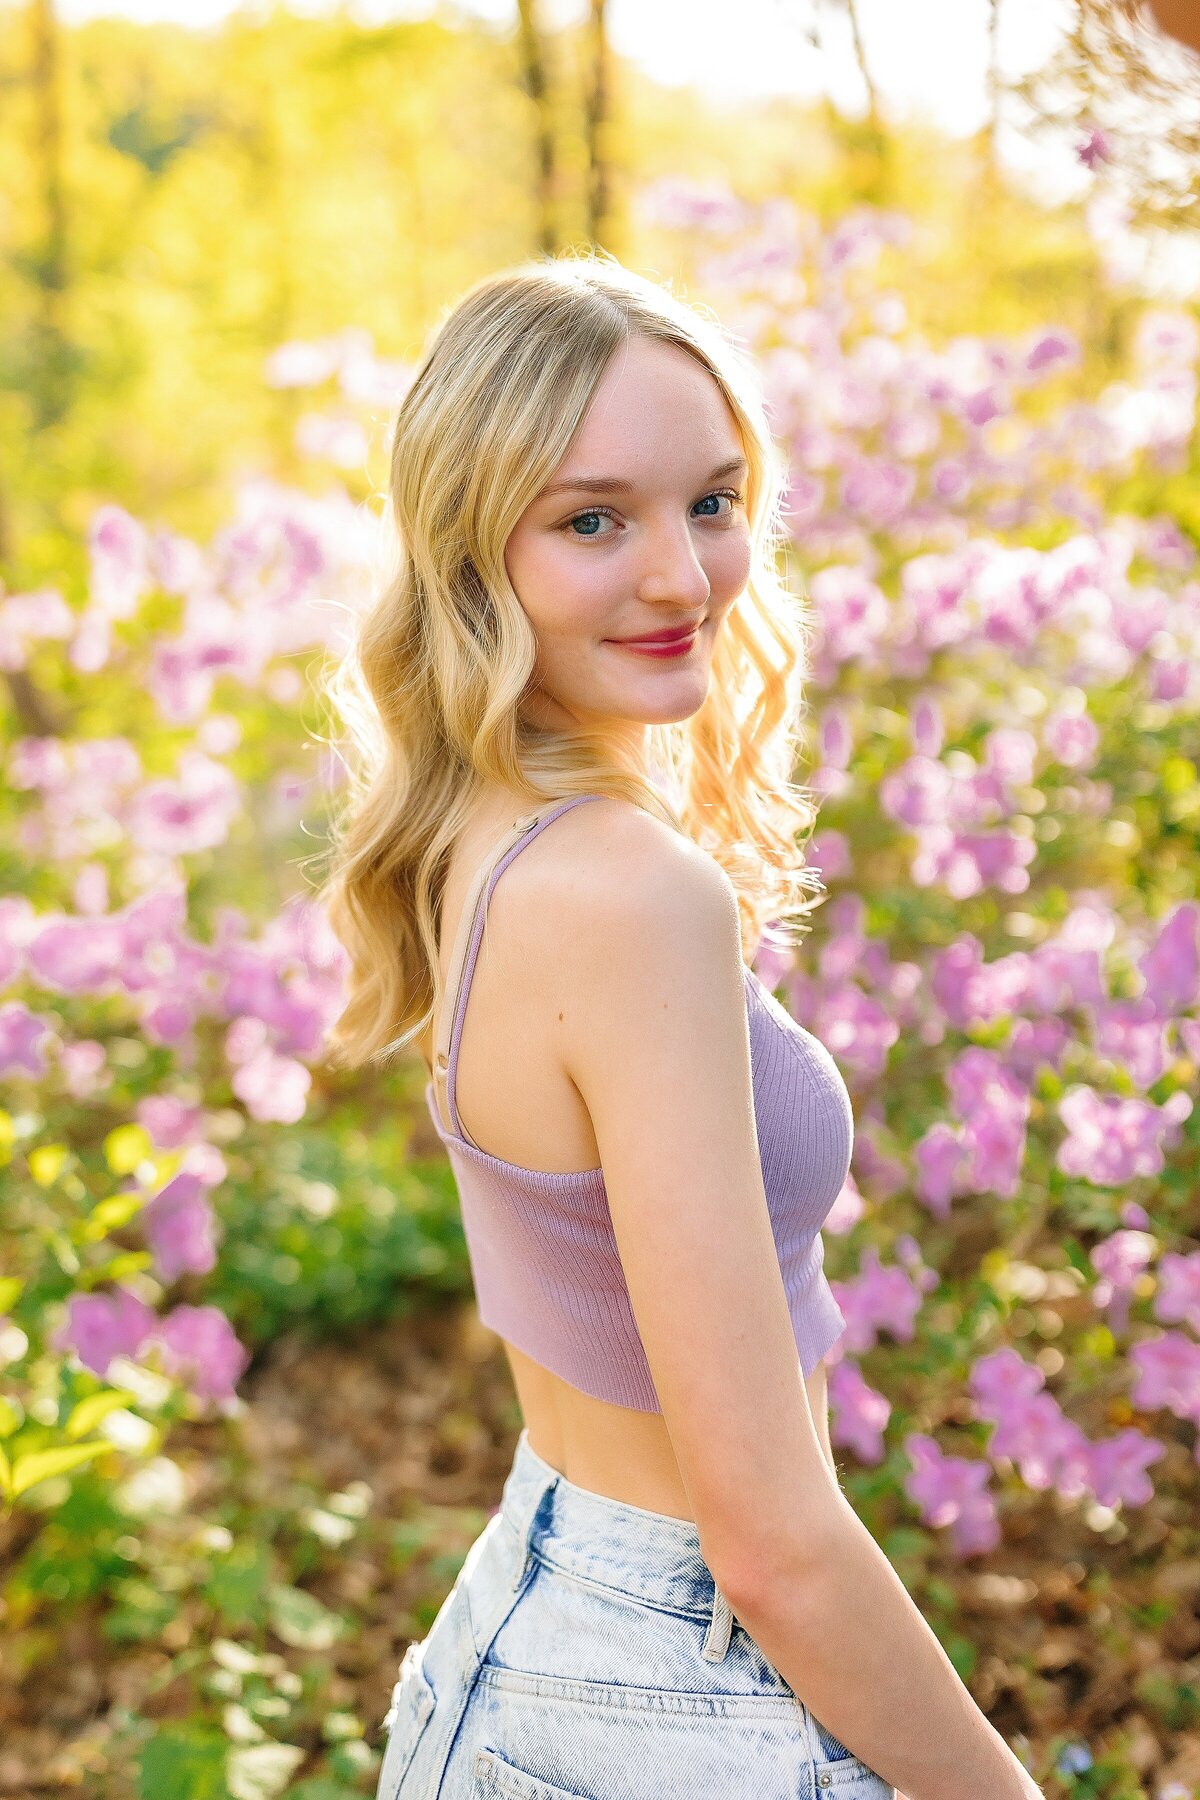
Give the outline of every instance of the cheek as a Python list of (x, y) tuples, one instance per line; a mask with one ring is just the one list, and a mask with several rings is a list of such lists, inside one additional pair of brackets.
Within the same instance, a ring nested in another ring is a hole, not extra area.
[(547, 644), (594, 631), (606, 622), (611, 603), (612, 575), (601, 568), (602, 557), (591, 558), (552, 536), (537, 536), (522, 540), (514, 534), (506, 548), (505, 563), (509, 578), (532, 625)]
[(622, 591), (616, 563), (601, 549), (591, 552), (563, 539), (549, 541), (540, 548), (538, 560), (540, 585), (549, 602), (557, 628), (567, 632), (584, 627), (611, 608), (614, 592)]
[(705, 569), (714, 590), (734, 597), (744, 589), (751, 567), (751, 545), (749, 536), (745, 531), (730, 532), (729, 538), (716, 544), (705, 559)]

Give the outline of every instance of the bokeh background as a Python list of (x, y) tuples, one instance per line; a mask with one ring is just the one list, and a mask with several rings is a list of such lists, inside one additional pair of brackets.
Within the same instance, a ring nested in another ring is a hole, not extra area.
[(451, 1177), (423, 1104), (419, 1058), (350, 1078), (327, 1067), (321, 1034), (338, 1011), (342, 960), (314, 901), (343, 770), (321, 685), (381, 570), (389, 424), (427, 330), (469, 281), (536, 252), (598, 244), (706, 306), (755, 354), (790, 472), (786, 564), (814, 611), (804, 779), (822, 796), (812, 854), (829, 892), (798, 955), (758, 971), (837, 1057), (858, 1121), (852, 1173), (825, 1229), (826, 1265), (850, 1325), (830, 1369), (833, 1434), (844, 1485), (982, 1706), (1052, 1796), (1177, 1800), (1200, 1793), (1200, 1117), (1194, 1105), (1200, 1050), (1200, 588), (1196, 418), (1200, 33), (1191, 7), (1070, 0), (609, 0), (419, 7), (8, 0), (0, 32), (0, 1795), (162, 1800), (345, 1800), (374, 1793), (389, 1688), (498, 1500), (520, 1423), (501, 1349), (477, 1321)]

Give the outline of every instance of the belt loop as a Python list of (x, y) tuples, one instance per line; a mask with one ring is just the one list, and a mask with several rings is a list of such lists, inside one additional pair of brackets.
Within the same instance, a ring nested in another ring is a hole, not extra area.
[(553, 1491), (559, 1480), (558, 1472), (546, 1475), (539, 1475), (532, 1483), (528, 1494), (517, 1506), (511, 1517), (518, 1541), (515, 1575), (512, 1584), (514, 1592), (521, 1587), (532, 1559), (531, 1541), (537, 1516), (545, 1496)]
[(733, 1615), (728, 1602), (714, 1582), (714, 1602), (711, 1622), (701, 1651), (705, 1659), (715, 1663), (723, 1661), (728, 1649), (731, 1638)]
[(820, 1745), (813, 1716), (806, 1703), (797, 1697), (797, 1702), (801, 1709), (810, 1768), (810, 1781), (811, 1791), (816, 1793), (818, 1785), (823, 1788), (831, 1784), (828, 1770), (823, 1767), (819, 1769), (818, 1765), (824, 1763), (824, 1755)]

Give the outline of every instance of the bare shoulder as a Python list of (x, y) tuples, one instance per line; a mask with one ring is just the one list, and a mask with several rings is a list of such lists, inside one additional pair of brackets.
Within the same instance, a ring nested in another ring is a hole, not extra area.
[(675, 959), (680, 968), (711, 969), (710, 957), (739, 956), (737, 897), (725, 870), (697, 844), (654, 815), (623, 799), (602, 796), (559, 817), (517, 861), (526, 865), (522, 878), (511, 886), (508, 902), (518, 940), (536, 963), (552, 966), (559, 978), (622, 962), (634, 977), (648, 965)]

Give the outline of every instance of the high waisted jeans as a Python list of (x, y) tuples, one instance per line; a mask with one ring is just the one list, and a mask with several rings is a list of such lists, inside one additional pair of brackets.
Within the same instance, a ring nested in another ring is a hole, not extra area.
[(572, 1483), (534, 1452), (522, 1429), (500, 1507), (474, 1542), (426, 1637), (406, 1650), (383, 1727), (389, 1732), (375, 1800), (827, 1800), (895, 1800), (895, 1790), (820, 1725), (735, 1619), (703, 1559), (694, 1524), (595, 1494)]

